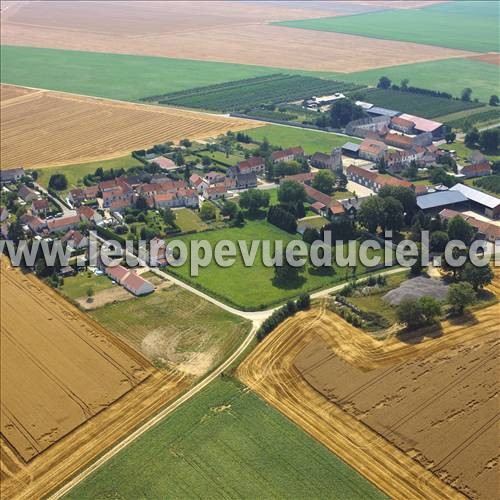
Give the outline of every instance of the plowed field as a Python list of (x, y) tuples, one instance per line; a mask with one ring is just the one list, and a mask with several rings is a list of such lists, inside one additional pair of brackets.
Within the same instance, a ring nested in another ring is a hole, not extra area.
[[(432, 328), (404, 338), (392, 337), (383, 342), (375, 340), (324, 308), (316, 308), (289, 319), (263, 341), (237, 371), (241, 380), (393, 498), (457, 498), (463, 493), (472, 497), (491, 498), (498, 489), (496, 446), (498, 431), (498, 406), (495, 399), (498, 377), (497, 361), (499, 305), (493, 305), (457, 322), (442, 322), (442, 329)], [(498, 278), (493, 288), (498, 289)]]
[[(1, 168), (8, 168), (16, 166), (39, 167), (60, 165), (112, 158), (129, 154), (132, 150), (145, 148), (166, 140), (177, 141), (183, 138), (198, 139), (213, 137), (229, 130), (235, 131), (261, 125), (256, 122), (194, 112), (108, 100), (48, 91), (38, 91), (5, 100), (1, 104)], [(7, 90), (7, 95), (13, 95), (15, 87), (10, 86)]]
[(175, 372), (158, 372), (145, 359), (76, 309), (32, 275), (23, 275), (18, 269), (11, 269), (3, 258), (1, 264), (1, 335), (2, 339), (1, 360), (1, 475), (3, 497), (40, 497), (59, 485), (79, 468), (129, 432), (139, 423), (175, 396), (187, 386), (187, 378)]

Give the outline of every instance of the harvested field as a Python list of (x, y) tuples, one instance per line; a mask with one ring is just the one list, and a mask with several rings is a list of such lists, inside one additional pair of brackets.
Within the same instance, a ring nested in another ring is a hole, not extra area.
[(484, 54), (472, 56), (468, 57), (468, 59), (471, 59), (487, 63), (496, 65), (500, 65), (500, 54), (498, 53), (486, 53), (488, 54)]
[[(443, 322), (440, 330), (431, 328), (399, 339), (393, 336), (381, 343), (347, 323), (336, 315), (322, 308), (300, 313), (288, 320), (266, 338), (238, 369), (238, 377), (245, 383), (389, 495), (395, 498), (459, 498), (462, 493), (487, 498), (493, 497), (498, 488), (497, 473), (495, 427), (498, 409), (494, 396), (497, 377), (495, 360), (498, 332), (498, 304), (481, 310), (460, 322)], [(499, 290), (497, 280), (491, 291)]]
[(239, 130), (255, 126), (256, 122), (193, 112), (107, 100), (56, 92), (43, 91), (26, 95), (19, 100), (4, 101), (1, 106), (1, 134), (2, 169), (15, 166), (36, 167), (54, 166), (124, 156), (133, 150), (151, 146), (156, 143), (168, 140), (177, 141), (183, 138), (198, 139), (212, 137), (229, 130)]
[(145, 360), (114, 340), (106, 331), (71, 307), (35, 278), (8, 267), (2, 258), (1, 280), (2, 338), (1, 362), (2, 392), (1, 432), (3, 436), (24, 460), (28, 461), (93, 416), (107, 407), (150, 375), (150, 366)]
[(38, 91), (29, 88), (14, 86), (14, 85), (0, 84), (0, 102), (4, 103), (8, 101), (20, 98)]
[(2, 338), (1, 363), (1, 376), (2, 422), (0, 444), (0, 474), (3, 498), (40, 498), (59, 486), (79, 469), (132, 430), (185, 389), (190, 379), (175, 371), (157, 371), (144, 358), (72, 306), (32, 275), (26, 275), (9, 267), (2, 258), (1, 282)]

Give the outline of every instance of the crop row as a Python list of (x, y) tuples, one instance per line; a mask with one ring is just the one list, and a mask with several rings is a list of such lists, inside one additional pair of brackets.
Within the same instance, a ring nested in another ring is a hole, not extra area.
[(426, 118), (432, 118), (468, 109), (484, 106), (484, 103), (463, 101), (456, 99), (450, 99), (394, 90), (376, 88), (359, 91), (359, 97), (366, 101), (378, 106), (420, 116)]
[(271, 75), (267, 78), (261, 77), (194, 89), (185, 92), (165, 95), (157, 101), (162, 104), (194, 108), (210, 109), (223, 112), (242, 111), (252, 108), (305, 99), (317, 95), (323, 95), (355, 90), (360, 87), (355, 84), (323, 79), (307, 76), (277, 74), (279, 75)]

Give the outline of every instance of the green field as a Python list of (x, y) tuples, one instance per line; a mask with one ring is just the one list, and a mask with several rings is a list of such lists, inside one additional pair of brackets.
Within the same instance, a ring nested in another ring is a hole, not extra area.
[(364, 478), (266, 403), (232, 379), (218, 379), (114, 457), (70, 492), (65, 498), (70, 499), (99, 498), (134, 499), (145, 498), (183, 499), (250, 498), (283, 499), (287, 498), (334, 499), (384, 498), (383, 494)]
[(276, 125), (268, 125), (245, 131), (254, 141), (262, 141), (265, 137), (273, 145), (285, 148), (299, 145), (303, 147), (306, 154), (312, 154), (318, 151), (328, 153), (335, 147), (340, 147), (348, 141), (358, 143), (362, 142), (358, 139), (341, 136), (333, 133)]
[[(133, 101), (148, 96), (169, 93), (197, 87), (275, 73), (284, 70), (260, 66), (156, 57), (113, 54), (13, 46), (1, 46), (1, 82), (94, 96)], [(292, 70), (285, 70), (289, 73), (299, 74), (308, 72)], [(330, 75), (318, 72), (317, 76)]]
[(175, 368), (182, 364), (188, 373), (200, 375), (212, 368), (233, 351), (240, 344), (251, 328), (250, 322), (232, 314), (195, 295), (178, 286), (159, 289), (150, 295), (130, 300), (106, 305), (91, 312), (92, 316), (105, 327), (141, 352), (158, 366), (166, 365)]
[(450, 127), (463, 130), (468, 125), (472, 125), (478, 127), (500, 123), (500, 108), (487, 106), (476, 110), (469, 110), (444, 116), (438, 119)]
[(404, 92), (396, 90), (372, 88), (358, 92), (364, 101), (369, 102), (377, 106), (384, 107), (426, 118), (434, 118), (443, 115), (480, 107), (484, 107), (484, 103), (466, 102), (459, 100), (424, 95), (408, 92)]
[(434, 5), (419, 9), (397, 9), (353, 15), (279, 22), (278, 25), (303, 29), (343, 33), (381, 39), (396, 40), (480, 52), (499, 52), (499, 33), (498, 4), (494, 2), (470, 1), (466, 2), (448, 2), (444, 4)]
[(265, 105), (295, 101), (317, 95), (328, 95), (338, 92), (357, 89), (358, 85), (331, 80), (299, 75), (275, 74), (235, 81), (230, 81), (226, 83), (196, 88), (174, 93), (151, 97), (144, 100), (168, 105), (215, 110), (225, 112), (244, 111), (248, 109)]
[[(463, 142), (456, 142), (449, 144), (442, 144), (438, 147), (445, 150), (454, 150), (459, 158), (464, 161), (468, 160), (469, 155), (475, 150), (467, 148)], [(484, 154), (490, 161), (495, 161), (500, 160), (500, 151), (497, 151), (498, 154)]]
[(64, 174), (68, 181), (68, 190), (74, 187), (80, 187), (84, 186), (82, 179), (87, 174), (93, 174), (98, 167), (102, 167), (104, 170), (125, 168), (125, 170), (137, 166), (142, 166), (143, 164), (131, 156), (127, 156), (118, 158), (81, 164), (77, 164), (55, 167), (50, 167), (37, 169), (38, 175), (37, 182), (47, 189), (50, 178), (53, 174), (60, 173)]
[(91, 272), (83, 271), (74, 276), (64, 278), (64, 282), (60, 289), (60, 290), (64, 295), (73, 300), (86, 297), (88, 288), (91, 288), (95, 294), (101, 291), (115, 286), (107, 276), (97, 276)]
[(208, 229), (209, 226), (203, 221), (200, 218), (197, 213), (190, 209), (186, 208), (182, 208), (174, 211), (176, 218), (175, 222), (182, 232), (201, 231)]
[(409, 79), (411, 86), (426, 88), (449, 93), (458, 98), (465, 87), (469, 87), (473, 90), (472, 97), (484, 102), (488, 102), (491, 95), (498, 94), (498, 66), (476, 60), (457, 58), (395, 66), (345, 74), (338, 77), (344, 80), (375, 86), (381, 76), (386, 76), (398, 85), (404, 79)]
[[(245, 267), (237, 245), (237, 255), (235, 263), (229, 267), (220, 267), (214, 260), (206, 267), (199, 269), (199, 276), (190, 276), (189, 262), (179, 267), (168, 267), (167, 270), (187, 282), (218, 298), (243, 310), (251, 310), (262, 309), (297, 296), (301, 293), (325, 288), (346, 280), (351, 276), (351, 269), (341, 269), (334, 265), (333, 274), (325, 275), (312, 274), (309, 266), (303, 274), (303, 279), (286, 287), (278, 287), (273, 284), (274, 268), (264, 266), (262, 259), (262, 242), (258, 248), (253, 266)], [(227, 228), (206, 232), (201, 235), (189, 235), (176, 238), (184, 241), (189, 249), (191, 240), (207, 240), (213, 249), (220, 240), (231, 240), (237, 244), (238, 239), (246, 241), (249, 248), (253, 240), (261, 241), (270, 240), (272, 250), (275, 241), (282, 241), (284, 248), (292, 240), (299, 237), (285, 232), (264, 220), (247, 221), (243, 227)], [(356, 272), (360, 275), (367, 270), (362, 265), (358, 265)]]

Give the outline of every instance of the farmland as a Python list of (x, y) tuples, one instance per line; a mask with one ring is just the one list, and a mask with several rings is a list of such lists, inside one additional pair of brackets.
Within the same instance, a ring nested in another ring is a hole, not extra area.
[(396, 40), (478, 52), (499, 52), (499, 46), (498, 37), (493, 35), (498, 32), (498, 12), (497, 5), (493, 2), (452, 2), (430, 6), (418, 9), (394, 10), (348, 16), (286, 21), (275, 24), (288, 27), (358, 35), (378, 39)]
[(381, 342), (355, 328), (321, 306), (298, 314), (285, 322), (263, 341), (238, 369), (237, 375), (244, 383), (389, 495), (398, 497), (455, 498), (459, 496), (455, 488), (470, 496), (494, 496), (497, 473), (495, 434), (496, 403), (493, 396), (495, 383), (497, 331), (498, 305), (493, 305), (461, 319), (443, 322), (440, 330), (434, 327), (400, 338), (393, 336)]
[[(259, 398), (232, 379), (224, 378), (216, 381), (124, 450), (74, 489), (66, 498), (101, 498), (108, 496), (123, 498), (156, 497), (167, 493), (168, 498), (189, 497), (215, 498), (219, 497), (248, 498), (254, 496), (257, 488), (261, 497), (272, 498), (286, 498), (292, 490), (295, 497), (322, 498), (383, 498), (382, 494), (367, 481)], [(138, 467), (146, 472), (138, 477)]]
[[(2, 435), (26, 462), (31, 459), (136, 386), (148, 376), (148, 366), (143, 359), (133, 355), (113, 340), (106, 332), (56, 296), (52, 291), (32, 278), (23, 276), (20, 271), (9, 268), (2, 258), (1, 284), (2, 289)], [(21, 400), (17, 397), (18, 391), (25, 395)], [(66, 337), (63, 343), (58, 342), (61, 335)], [(30, 315), (23, 314), (22, 310), (28, 310)]]
[[(256, 255), (254, 265), (250, 267), (245, 266), (240, 252), (238, 251), (235, 263), (230, 267), (220, 267), (213, 261), (206, 267), (200, 268), (198, 277), (190, 277), (190, 270), (187, 264), (174, 268), (169, 266), (168, 271), (191, 284), (224, 301), (244, 310), (262, 309), (268, 306), (282, 302), (301, 293), (323, 288), (345, 280), (347, 272), (350, 277), (351, 269), (341, 269), (335, 266), (333, 274), (321, 275), (315, 274), (308, 268), (298, 283), (291, 283), (285, 287), (280, 287), (273, 285), (274, 267), (265, 267), (262, 261), (262, 245), (259, 245)], [(199, 234), (175, 238), (183, 241), (189, 246), (192, 239), (209, 241), (213, 249), (220, 240), (229, 240), (236, 243), (240, 240), (246, 241), (249, 246), (253, 240), (262, 241), (269, 240), (273, 246), (275, 241), (282, 241), (284, 246), (295, 237), (281, 230), (264, 220), (247, 221), (245, 226), (210, 231), (203, 234), (201, 239)], [(358, 276), (367, 271), (360, 263), (357, 268)]]
[(481, 103), (471, 102), (466, 102), (456, 99), (449, 99), (394, 90), (374, 88), (358, 92), (363, 96), (363, 100), (371, 103), (377, 106), (384, 107), (427, 118), (434, 118), (443, 115), (485, 106)]
[(353, 90), (360, 87), (350, 83), (337, 82), (337, 81), (297, 75), (277, 74), (243, 80), (233, 81), (216, 85), (196, 88), (184, 91), (142, 99), (147, 102), (158, 102), (162, 104), (194, 108), (208, 109), (225, 112), (243, 111), (250, 108), (299, 100), (317, 95), (324, 95)]
[[(5, 101), (2, 105), (2, 134), (1, 138), (2, 168), (18, 165), (29, 167), (44, 167), (86, 162), (123, 156), (133, 150), (151, 146), (156, 143), (168, 140), (176, 141), (188, 137), (192, 139), (212, 137), (229, 130), (240, 130), (252, 126), (253, 122), (185, 111), (180, 111), (159, 107), (104, 100), (75, 95), (44, 91), (27, 95), (15, 101)], [(18, 141), (19, 135), (25, 137), (21, 146)]]
[(360, 140), (331, 133), (319, 131), (303, 129), (277, 125), (267, 125), (258, 128), (245, 131), (251, 138), (252, 140), (260, 142), (265, 138), (273, 145), (280, 146), (284, 148), (300, 145), (304, 148), (306, 154), (313, 154), (317, 151), (328, 153), (335, 147), (340, 147), (348, 141), (360, 143)]
[(483, 110), (476, 110), (479, 112), (472, 114), (466, 114), (462, 115), (458, 113), (439, 118), (451, 128), (462, 129), (468, 125), (473, 125), (477, 127), (483, 126), (491, 124), (495, 124), (500, 122), (500, 110), (490, 107)]
[(191, 376), (201, 376), (223, 359), (236, 348), (250, 329), (250, 323), (225, 311), (197, 296), (179, 287), (172, 286), (159, 289), (153, 294), (127, 301), (107, 305), (92, 312), (94, 319), (149, 359), (157, 366), (169, 367)]
[(398, 85), (402, 79), (409, 79), (410, 85), (420, 87), (447, 92), (456, 97), (460, 96), (463, 89), (468, 86), (473, 90), (472, 97), (487, 103), (491, 95), (498, 93), (498, 66), (476, 60), (463, 58), (453, 58), (439, 61), (431, 61), (393, 66), (358, 72), (354, 72), (339, 76), (338, 79), (369, 85), (376, 85), (381, 76), (386, 76)]

